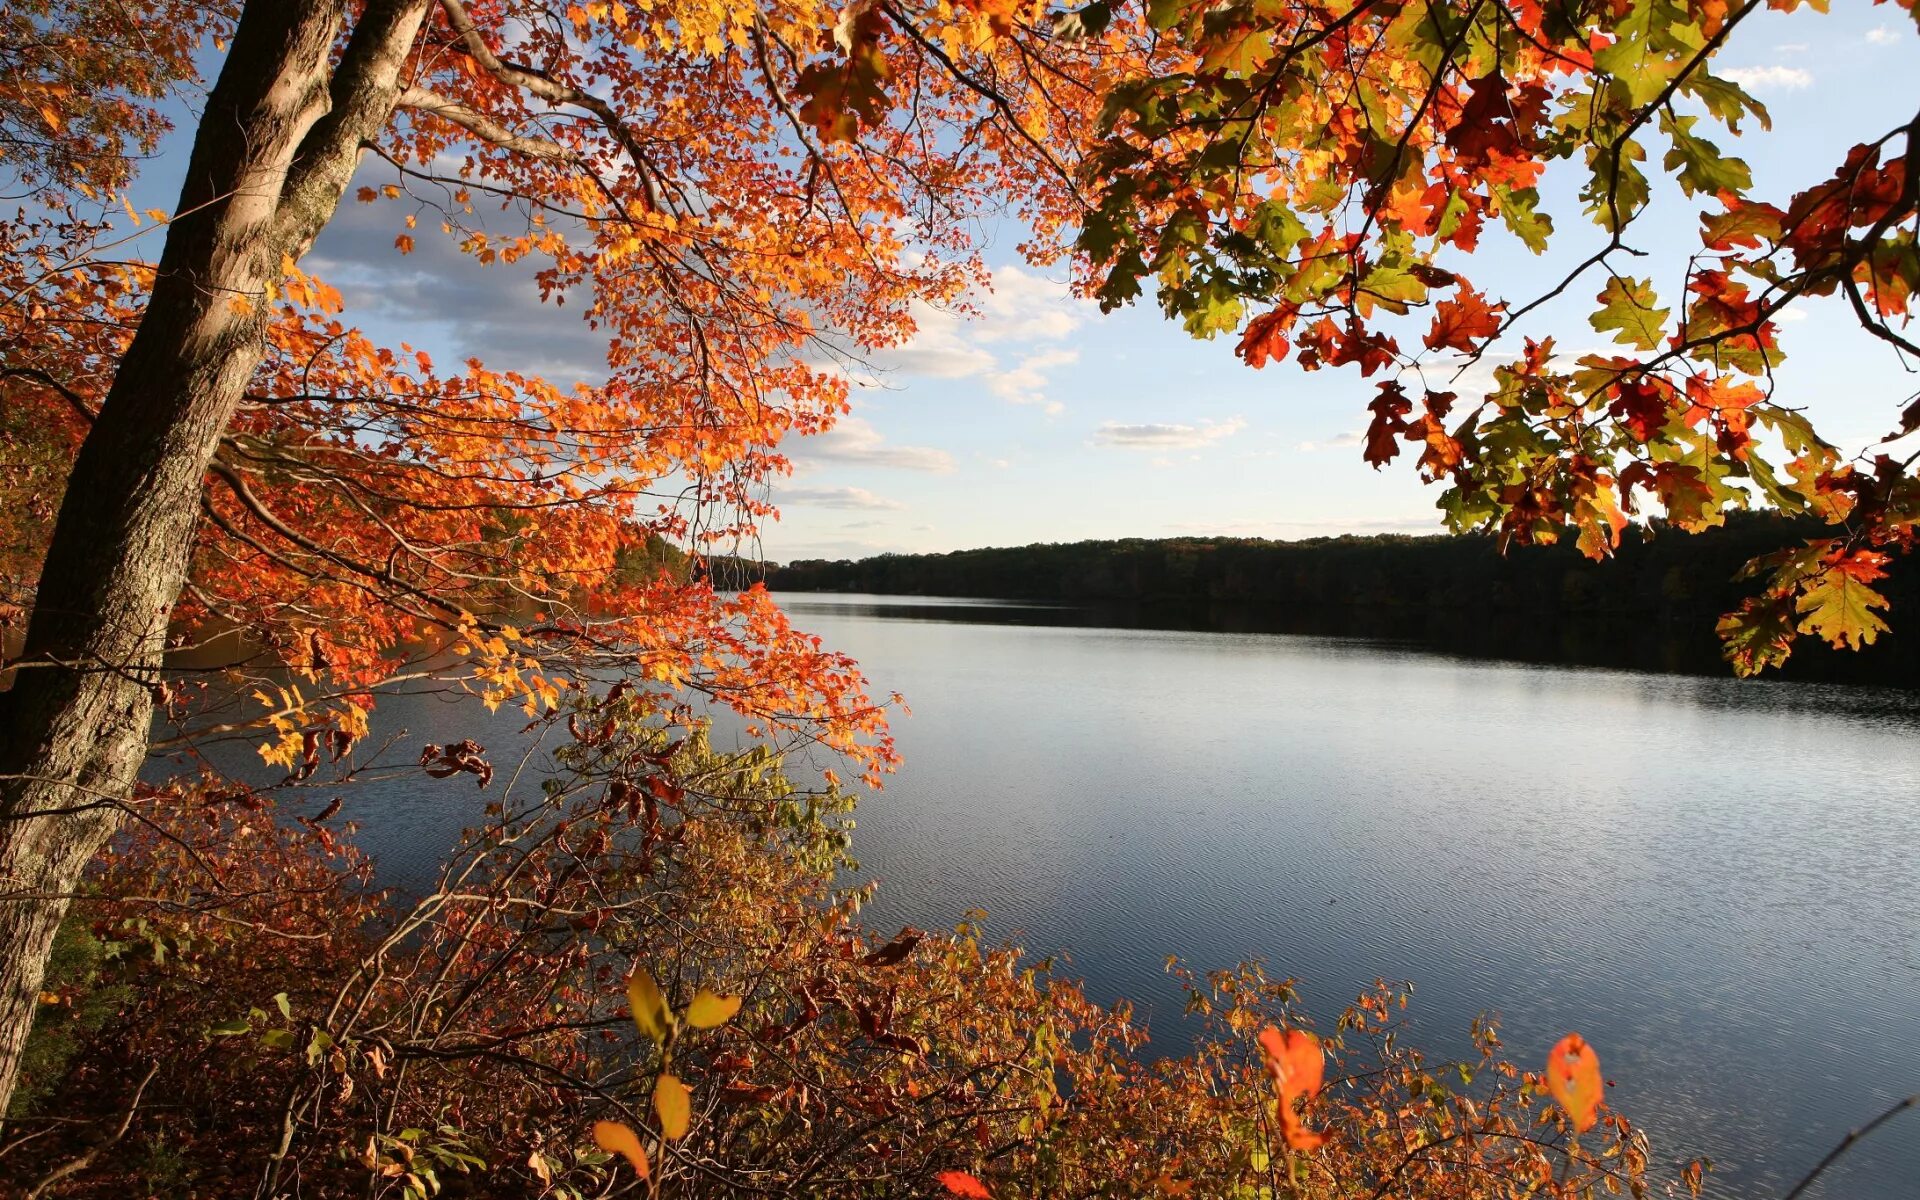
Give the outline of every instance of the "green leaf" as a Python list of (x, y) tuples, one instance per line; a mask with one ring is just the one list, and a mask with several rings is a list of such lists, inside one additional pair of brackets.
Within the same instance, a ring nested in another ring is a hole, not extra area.
[(1674, 117), (1662, 113), (1661, 124), (1672, 140), (1672, 146), (1662, 162), (1666, 169), (1674, 173), (1687, 195), (1731, 193), (1743, 194), (1752, 187), (1751, 171), (1743, 160), (1722, 154), (1713, 143), (1690, 133), (1699, 118), (1691, 116)]
[(243, 1035), (251, 1032), (252, 1027), (250, 1021), (245, 1018), (236, 1018), (213, 1025), (208, 1031), (209, 1036), (226, 1037)]
[(1492, 191), (1499, 203), (1500, 214), (1508, 229), (1536, 254), (1544, 253), (1553, 228), (1549, 215), (1537, 211), (1540, 197), (1534, 188), (1514, 189), (1504, 186), (1495, 186)]
[(1770, 115), (1764, 105), (1732, 81), (1713, 76), (1702, 70), (1694, 73), (1682, 86), (1683, 91), (1701, 100), (1711, 114), (1728, 127), (1729, 131), (1738, 134), (1741, 117), (1750, 112), (1759, 122), (1762, 130), (1771, 130)]
[(1598, 298), (1603, 307), (1590, 315), (1590, 324), (1599, 332), (1613, 331), (1615, 341), (1643, 350), (1655, 350), (1660, 344), (1670, 310), (1656, 307), (1657, 298), (1649, 281), (1615, 276), (1610, 278)]

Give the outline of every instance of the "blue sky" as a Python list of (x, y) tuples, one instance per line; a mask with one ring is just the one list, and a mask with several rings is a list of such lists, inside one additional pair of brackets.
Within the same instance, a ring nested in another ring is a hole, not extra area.
[[(787, 447), (799, 470), (774, 490), (784, 518), (764, 531), (761, 552), (777, 560), (1133, 536), (1224, 535), (1292, 538), (1347, 533), (1438, 531), (1437, 490), (1422, 485), (1404, 459), (1377, 473), (1361, 461), (1358, 440), (1373, 387), (1350, 368), (1308, 373), (1286, 364), (1250, 371), (1233, 358), (1230, 338), (1196, 343), (1149, 306), (1108, 315), (1069, 295), (1063, 276), (1019, 263), (1017, 226), (988, 230), (995, 284), (972, 321), (929, 309), (912, 344), (879, 356), (837, 431)], [(1750, 162), (1758, 196), (1778, 202), (1829, 175), (1850, 145), (1893, 129), (1920, 108), (1920, 36), (1899, 8), (1839, 0), (1832, 14), (1763, 12), (1741, 28), (1717, 62), (1771, 108), (1775, 127), (1722, 145)], [(602, 347), (571, 311), (545, 308), (508, 273), (478, 267), (426, 234), (406, 259), (392, 253), (393, 211), (347, 203), (306, 264), (347, 296), (349, 315), (385, 341), (407, 341), (442, 357), (481, 356), (491, 367), (546, 371), (561, 380), (594, 374)], [(1920, 378), (1856, 326), (1841, 303), (1823, 302), (1783, 328), (1787, 358), (1776, 397), (1808, 408), (1824, 434), (1852, 452), (1887, 432)], [(1470, 273), (1489, 294), (1525, 300), (1600, 240), (1571, 199), (1572, 176), (1549, 176), (1545, 195), (1559, 232), (1545, 260), (1501, 237), (1484, 238)], [(1699, 245), (1691, 207), (1669, 185), (1629, 241), (1650, 255), (1621, 265), (1676, 296), (1687, 253)], [(1577, 352), (1603, 344), (1585, 321), (1598, 281), (1539, 311), (1524, 330)], [(170, 208), (185, 157), (184, 139), (174, 138), (139, 187), (135, 203)], [(369, 182), (387, 182), (375, 164), (364, 171)]]

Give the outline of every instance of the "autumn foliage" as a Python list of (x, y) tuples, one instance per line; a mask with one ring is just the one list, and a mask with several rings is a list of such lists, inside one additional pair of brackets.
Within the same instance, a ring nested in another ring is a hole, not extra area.
[[(10, 686), (0, 698), (0, 1104), (26, 1062), (33, 1103), (9, 1120), (0, 1166), (30, 1194), (391, 1195), (817, 1195), (1574, 1196), (1646, 1185), (1648, 1147), (1602, 1100), (1595, 1050), (1571, 1034), (1536, 1073), (1505, 1060), (1492, 1026), (1476, 1028), (1471, 1062), (1434, 1063), (1400, 1040), (1406, 990), (1381, 984), (1317, 1028), (1292, 986), (1255, 966), (1182, 979), (1204, 1033), (1190, 1054), (1153, 1060), (1137, 1022), (963, 924), (878, 938), (857, 923), (864, 894), (839, 882), (849, 803), (832, 765), (876, 783), (894, 761), (883, 712), (855, 663), (792, 627), (764, 590), (711, 575), (768, 517), (790, 438), (826, 431), (848, 409), (845, 364), (909, 338), (921, 306), (965, 307), (986, 278), (975, 237), (989, 217), (1023, 221), (1034, 260), (1065, 258), (1109, 306), (1144, 290), (1197, 335), (1236, 333), (1246, 362), (1357, 369), (1373, 390), (1366, 460), (1414, 456), (1455, 525), (1606, 555), (1645, 506), (1692, 530), (1747, 502), (1825, 518), (1837, 532), (1753, 564), (1764, 590), (1724, 625), (1737, 668), (1780, 662), (1799, 632), (1858, 647), (1884, 628), (1875, 584), (1920, 520), (1920, 485), (1892, 451), (1850, 463), (1770, 383), (1783, 309), (1808, 297), (1841, 296), (1869, 334), (1901, 350), (1915, 282), (1913, 120), (1842, 151), (1796, 194), (1756, 197), (1748, 168), (1709, 139), (1767, 114), (1712, 62), (1756, 4), (1167, 0), (1060, 7), (1010, 0), (411, 0), (22, 2), (0, 11), (0, 162), (22, 198), (0, 224), (0, 612)], [(379, 697), (402, 686), (512, 707), (565, 743), (551, 763), (505, 765), (468, 735), (425, 747), (419, 786), (479, 786), (485, 808), (422, 894), (379, 893), (336, 804), (314, 810), (211, 770), (158, 782), (146, 756), (241, 736), (296, 790), (373, 770)], [(605, 336), (604, 372), (573, 383), (376, 339), (307, 258), (341, 203), (372, 205), (402, 257), (437, 237)], [(1502, 350), (1490, 391), (1460, 396), (1429, 375), (1503, 348), (1536, 303), (1476, 287), (1462, 261), (1498, 227), (1539, 253), (1553, 235), (1538, 183), (1560, 161), (1582, 174), (1585, 213), (1610, 240), (1555, 288), (1598, 288), (1590, 323), (1619, 349), (1567, 359), (1545, 335)], [(1648, 143), (1700, 212), (1701, 248), (1666, 292), (1614, 268), (1649, 200)], [(173, 207), (134, 205), (135, 167), (188, 114), (201, 119)], [(758, 748), (722, 755), (704, 740), (711, 705), (738, 713)], [(794, 746), (820, 750), (803, 781), (782, 773)], [(61, 943), (91, 966), (46, 978)]]
[[(1110, 90), (1102, 119), (1108, 138), (1091, 165), (1100, 200), (1078, 236), (1091, 287), (1110, 308), (1152, 289), (1166, 313), (1199, 337), (1239, 332), (1238, 355), (1253, 368), (1288, 360), (1307, 370), (1354, 367), (1375, 391), (1362, 455), (1377, 468), (1409, 452), (1423, 478), (1448, 485), (1440, 504), (1455, 530), (1494, 529), (1505, 545), (1573, 538), (1590, 558), (1606, 558), (1635, 514), (1657, 514), (1686, 532), (1719, 524), (1729, 509), (1756, 506), (1824, 518), (1834, 533), (1750, 564), (1763, 589), (1720, 624), (1728, 658), (1742, 674), (1780, 663), (1803, 632), (1848, 649), (1869, 645), (1886, 627), (1877, 582), (1889, 556), (1910, 549), (1920, 508), (1913, 454), (1894, 445), (1920, 429), (1920, 405), (1890, 396), (1887, 438), (1852, 459), (1817, 433), (1800, 397), (1777, 394), (1772, 372), (1785, 358), (1780, 322), (1805, 301), (1839, 297), (1872, 346), (1891, 354), (1920, 354), (1906, 330), (1920, 268), (1915, 236), (1917, 116), (1860, 113), (1873, 132), (1851, 148), (1841, 142), (1792, 195), (1757, 195), (1748, 163), (1724, 150), (1724, 138), (1770, 122), (1767, 110), (1716, 64), (1761, 4), (1627, 2), (1574, 8), (1533, 2), (1359, 0), (1330, 4), (1149, 0), (1144, 16), (1173, 62)], [(1542, 197), (1549, 178), (1575, 191), (1599, 246), (1554, 265), (1535, 293), (1496, 297), (1469, 278), (1482, 243), (1501, 237), (1545, 257), (1561, 234)], [(1698, 246), (1663, 287), (1638, 274), (1636, 239), (1654, 212), (1696, 224)], [(1587, 323), (1616, 349), (1568, 354), (1562, 347), (1582, 332), (1542, 326), (1538, 309), (1560, 296), (1594, 295)], [(1654, 157), (1681, 195), (1664, 199), (1651, 176)], [(1491, 385), (1463, 386), (1464, 367), (1491, 366)]]

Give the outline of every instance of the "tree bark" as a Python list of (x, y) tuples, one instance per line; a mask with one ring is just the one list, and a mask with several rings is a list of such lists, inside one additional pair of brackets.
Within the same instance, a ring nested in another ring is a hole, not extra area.
[(347, 0), (249, 0), (198, 128), (186, 179), (145, 313), (74, 466), (50, 542), (12, 689), (0, 696), (0, 1117), (6, 1113), (36, 1006), (49, 946), (84, 870), (116, 829), (147, 749), (169, 620), (188, 571), (207, 468), (266, 349), (267, 289), (281, 274), (283, 257), (300, 258), (338, 205), (361, 149), (390, 116), (404, 66), (429, 0), (371, 0), (334, 65)]

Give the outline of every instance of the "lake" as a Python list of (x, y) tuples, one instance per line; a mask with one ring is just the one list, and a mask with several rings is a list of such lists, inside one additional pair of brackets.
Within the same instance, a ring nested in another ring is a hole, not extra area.
[[(901, 690), (913, 710), (894, 724), (905, 767), (859, 811), (853, 852), (881, 892), (867, 914), (877, 928), (950, 925), (974, 905), (989, 911), (988, 933), (1017, 939), (1037, 954), (1065, 951), (1095, 999), (1132, 998), (1170, 1052), (1188, 1035), (1163, 960), (1174, 953), (1201, 970), (1255, 957), (1299, 980), (1309, 1009), (1327, 1020), (1375, 977), (1414, 982), (1415, 1041), (1441, 1053), (1461, 1049), (1473, 1014), (1498, 1010), (1509, 1054), (1535, 1068), (1559, 1034), (1578, 1029), (1600, 1052), (1614, 1103), (1651, 1134), (1655, 1164), (1711, 1156), (1710, 1196), (1779, 1197), (1841, 1136), (1920, 1084), (1920, 693), (1651, 674), (1456, 658), (1402, 646), (1342, 639), (1089, 626), (1073, 611), (921, 598), (786, 595), (795, 623), (859, 658), (878, 691)], [(478, 804), (470, 779), (426, 788), (412, 775), (395, 803), (356, 803), (384, 872), (424, 869)], [(1818, 1196), (1910, 1199), (1920, 1185), (1920, 1114), (1909, 1114), (1830, 1171)], [(408, 745), (476, 733), (472, 711), (402, 698), (376, 713), (375, 735), (409, 729)], [(521, 719), (500, 715), (478, 737), (506, 742)]]

